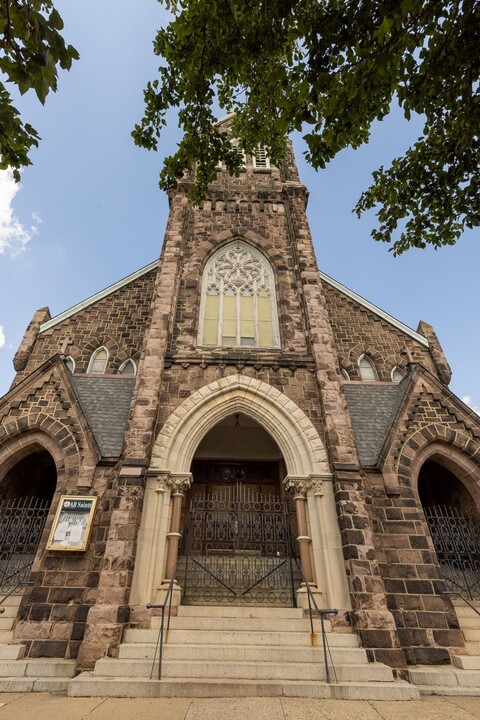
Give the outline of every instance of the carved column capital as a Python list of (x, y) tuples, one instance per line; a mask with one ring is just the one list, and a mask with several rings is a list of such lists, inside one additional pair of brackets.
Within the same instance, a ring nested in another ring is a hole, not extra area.
[(307, 476), (299, 476), (287, 475), (283, 481), (284, 486), (286, 490), (294, 493), (298, 496), (306, 497), (307, 493), (311, 492), (317, 496), (323, 495), (322, 487), (324, 482), (332, 482), (332, 476), (324, 474), (312, 474)]
[(294, 494), (298, 497), (306, 497), (307, 489), (308, 476), (298, 476), (288, 475), (283, 479), (283, 484), (286, 490)]
[(191, 486), (193, 478), (191, 473), (169, 473), (169, 477), (166, 481), (166, 484), (174, 495), (184, 495), (188, 490)]

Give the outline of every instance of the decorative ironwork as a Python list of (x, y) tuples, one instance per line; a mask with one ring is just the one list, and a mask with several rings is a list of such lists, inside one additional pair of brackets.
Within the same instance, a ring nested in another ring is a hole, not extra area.
[(293, 579), (286, 504), (279, 496), (255, 491), (239, 482), (211, 494), (196, 495), (191, 499), (190, 519), (184, 571), (184, 601), (190, 603), (235, 603), (259, 605), (294, 605)]
[(50, 506), (50, 501), (43, 499), (30, 497), (3, 501), (0, 505), (0, 592), (8, 592), (13, 584), (18, 586), (25, 583), (28, 578), (36, 551), (41, 538)]
[(438, 558), (448, 590), (462, 592), (472, 599), (480, 600), (480, 518), (466, 514), (454, 507), (442, 506), (424, 507), (425, 515)]

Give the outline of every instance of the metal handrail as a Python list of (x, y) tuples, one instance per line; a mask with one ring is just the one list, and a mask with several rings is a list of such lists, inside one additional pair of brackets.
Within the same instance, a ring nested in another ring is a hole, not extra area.
[[(5, 601), (21, 587), (24, 586), (33, 585), (34, 583), (32, 581), (24, 580), (23, 581), (19, 581), (7, 592), (0, 598), (0, 605), (1, 606), (3, 605)], [(0, 588), (6, 582), (28, 569), (32, 567), (34, 561), (31, 562), (19, 568), (8, 576), (7, 577), (3, 577), (0, 583)], [(4, 613), (6, 608), (1, 607), (0, 608), (0, 613)]]
[(314, 630), (312, 605), (320, 619), (324, 660), (327, 684), (331, 683), (328, 656), (330, 656), (330, 660), (335, 678), (335, 682), (339, 682), (337, 676), (325, 629), (324, 621), (325, 615), (338, 615), (338, 609), (319, 609), (312, 591), (304, 573), (303, 569), (299, 560), (295, 557), (295, 561), (301, 573), (303, 581), (307, 590), (307, 594), (309, 607), (309, 615), (311, 631), (311, 640), (313, 645), (316, 634)]
[[(160, 681), (162, 673), (163, 649), (164, 642), (168, 642), (168, 634), (170, 626), (171, 610), (173, 591), (177, 570), (179, 554), (178, 554), (173, 573), (168, 586), (164, 602), (161, 604), (156, 604), (148, 603), (146, 606), (147, 609), (161, 609), (161, 621), (159, 633), (157, 640), (150, 676), (152, 678), (156, 660), (158, 655), (158, 678)], [(168, 603), (168, 613), (165, 640), (164, 639), (165, 617), (165, 611)], [(188, 531), (188, 530), (187, 527), (184, 531), (182, 540)]]
[(459, 592), (455, 591), (445, 591), (441, 594), (449, 596), (454, 596), (458, 597), (466, 603), (476, 614), (480, 616), (480, 611), (466, 598)]

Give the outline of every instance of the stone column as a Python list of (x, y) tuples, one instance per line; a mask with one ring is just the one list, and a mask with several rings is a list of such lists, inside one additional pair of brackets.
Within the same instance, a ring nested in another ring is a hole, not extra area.
[[(311, 552), (311, 539), (308, 528), (307, 511), (306, 502), (307, 504), (307, 487), (306, 483), (309, 478), (303, 478), (287, 475), (283, 482), (286, 490), (294, 493), (298, 532), (297, 540), (299, 544), (301, 566), (306, 580), (312, 591), (316, 590), (316, 585), (314, 579)], [(308, 606), (308, 600), (306, 597), (306, 587), (305, 582), (303, 582), (297, 594), (297, 601), (300, 606), (304, 607)]]
[(193, 476), (189, 473), (185, 475), (171, 475), (167, 483), (171, 488), (171, 513), (170, 530), (167, 535), (168, 541), (168, 545), (165, 575), (165, 584), (173, 577), (177, 561), (179, 545), (182, 534), (181, 521), (181, 513), (184, 494), (190, 488)]

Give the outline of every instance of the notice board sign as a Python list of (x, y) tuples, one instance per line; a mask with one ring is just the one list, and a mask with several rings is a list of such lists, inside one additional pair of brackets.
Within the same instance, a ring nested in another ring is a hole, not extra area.
[(53, 525), (47, 545), (47, 550), (64, 551), (86, 551), (91, 531), (94, 514), (97, 501), (97, 497), (77, 496), (61, 496), (54, 520)]

